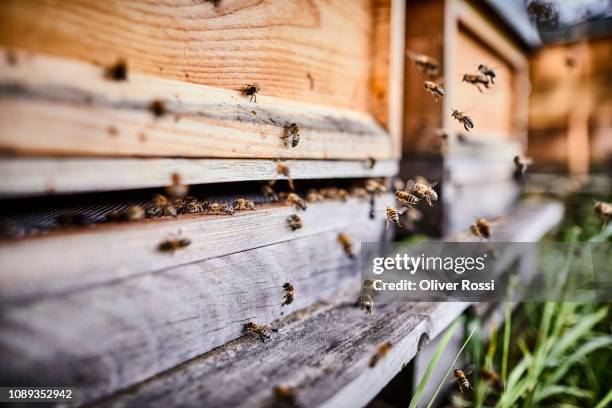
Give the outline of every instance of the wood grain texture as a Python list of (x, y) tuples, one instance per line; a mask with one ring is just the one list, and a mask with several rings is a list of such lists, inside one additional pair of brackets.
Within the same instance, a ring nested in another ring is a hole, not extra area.
[[(351, 223), (346, 216), (343, 228), (157, 272), (127, 278), (19, 307), (4, 309), (0, 321), (0, 353), (3, 363), (0, 376), (7, 383), (69, 384), (77, 388), (86, 402), (127, 387), (173, 367), (243, 335), (245, 323), (269, 324), (283, 315), (307, 307), (345, 286), (359, 283), (358, 261), (349, 259), (337, 241), (338, 231), (350, 234), (355, 241), (355, 251), (359, 250), (360, 241), (380, 241), (384, 228), (383, 222), (372, 226), (366, 221)], [(295, 288), (295, 302), (283, 307), (284, 282), (290, 282)]]
[[(242, 211), (233, 216), (195, 215), (184, 215), (174, 219), (148, 220), (124, 224), (106, 224), (57, 232), (49, 235), (0, 243), (0, 257), (3, 266), (0, 270), (0, 304), (4, 307), (10, 304), (21, 304), (129, 277), (187, 264), (338, 229), (362, 220), (372, 229), (384, 222), (384, 204), (393, 202), (390, 195), (378, 199), (374, 220), (369, 218), (370, 206), (369, 201), (350, 198), (346, 202), (328, 201), (310, 204), (305, 212), (298, 212), (305, 226), (301, 230), (291, 231), (286, 218), (296, 212), (292, 206), (278, 204), (258, 207), (257, 211)], [(171, 235), (179, 234), (193, 241), (190, 246), (173, 254), (159, 252), (156, 247)]]
[[(104, 80), (102, 67), (73, 61), (19, 52), (17, 65), (11, 65), (4, 59), (0, 60), (0, 149), (8, 153), (27, 154), (104, 156), (136, 156), (254, 158), (362, 159), (373, 157), (382, 159), (393, 157), (393, 140), (371, 115), (357, 111), (284, 100), (273, 97), (259, 96), (256, 104), (238, 92), (132, 73), (126, 83)], [(301, 142), (296, 148), (289, 148), (281, 137), (285, 134), (285, 126), (295, 122), (300, 128)], [(163, 104), (166, 114), (156, 118), (148, 109), (153, 100)]]
[(366, 112), (370, 95), (368, 84), (370, 76), (371, 38), (374, 21), (373, 2), (366, 0), (353, 1), (249, 0), (222, 0), (216, 5), (211, 1), (172, 0), (154, 4), (145, 0), (126, 2), (117, 0), (100, 3), (94, 0), (84, 0), (68, 3), (40, 0), (26, 3), (15, 1), (4, 2), (0, 14), (0, 42), (6, 46), (107, 65), (114, 63), (119, 58), (125, 58), (132, 72), (231, 90), (240, 90), (246, 83), (259, 82), (263, 95), (357, 110)]
[[(0, 161), (0, 197), (58, 194), (122, 190), (170, 186), (173, 174), (179, 174), (183, 183), (190, 185), (229, 182), (286, 179), (277, 172), (278, 161), (269, 160), (225, 159), (173, 159), (119, 158), (115, 159), (97, 158), (5, 158)], [(379, 160), (370, 170), (368, 161), (331, 161), (309, 160), (291, 160), (283, 162), (288, 166), (292, 179), (358, 178), (363, 177), (390, 177), (398, 173), (398, 163), (393, 160)]]

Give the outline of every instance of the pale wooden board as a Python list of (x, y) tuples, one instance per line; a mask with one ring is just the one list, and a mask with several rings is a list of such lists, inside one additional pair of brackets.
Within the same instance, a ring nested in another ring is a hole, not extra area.
[[(337, 234), (341, 231), (353, 236), (356, 254), (361, 241), (380, 241), (385, 224), (370, 225), (366, 220), (351, 222), (347, 213), (343, 228), (157, 272), (124, 279), (22, 306), (4, 309), (0, 319), (0, 355), (3, 362), (0, 375), (6, 383), (21, 384), (33, 381), (40, 384), (73, 385), (86, 400), (98, 398), (139, 382), (224, 344), (244, 334), (244, 325), (251, 321), (266, 325), (283, 315), (307, 307), (342, 287), (358, 283), (358, 259), (349, 259), (337, 241)], [(295, 288), (295, 302), (282, 307), (284, 282), (291, 282)]]
[[(132, 223), (106, 224), (57, 232), (42, 236), (0, 243), (0, 257), (2, 264), (0, 271), (0, 304), (22, 303), (144, 273), (148, 273), (290, 240), (344, 227), (351, 222), (363, 221), (370, 229), (384, 222), (384, 205), (394, 203), (391, 195), (377, 198), (376, 219), (369, 219), (370, 205), (368, 200), (349, 198), (347, 202), (329, 200), (309, 205), (307, 211), (298, 212), (304, 224), (304, 228), (293, 232), (288, 225), (286, 217), (297, 212), (294, 207), (286, 205), (262, 206), (255, 211), (239, 211), (234, 216), (224, 215), (186, 215), (173, 219), (146, 220)], [(193, 240), (190, 246), (173, 254), (158, 252), (157, 247), (160, 242), (180, 232), (181, 236)]]
[(42, 0), (37, 2), (5, 1), (0, 11), (0, 43), (6, 46), (107, 65), (114, 63), (117, 58), (126, 58), (131, 72), (238, 91), (247, 83), (258, 82), (262, 89), (262, 94), (295, 101), (304, 101), (323, 105), (367, 111), (371, 93), (369, 83), (371, 75), (372, 35), (376, 4), (368, 0), (301, 1), (297, 0), (222, 0), (216, 8), (213, 1), (172, 0), (157, 4), (142, 0), (126, 2), (118, 0), (100, 2), (93, 0), (63, 3)]
[[(253, 103), (239, 92), (133, 73), (126, 82), (109, 81), (103, 78), (103, 69), (90, 64), (36, 54), (15, 52), (19, 62), (11, 66), (6, 59), (0, 59), (0, 150), (14, 154), (113, 156), (136, 156), (254, 158), (363, 159), (370, 157), (384, 159), (396, 156), (393, 139), (370, 114), (359, 111), (287, 100), (261, 95)], [(289, 123), (296, 123), (300, 128), (301, 141), (296, 148), (288, 147), (282, 138)], [(156, 119), (147, 109), (153, 99), (163, 102), (168, 113)]]
[[(92, 158), (5, 158), (0, 161), (0, 196), (42, 195), (159, 187), (170, 185), (173, 173), (180, 174), (182, 183), (189, 185), (226, 182), (287, 179), (277, 172), (278, 161), (269, 160), (227, 159), (143, 159), (122, 158), (114, 159)], [(282, 162), (289, 168), (291, 177), (296, 180), (301, 179), (348, 178), (369, 177), (390, 177), (398, 172), (398, 163), (393, 160), (377, 161), (370, 170), (368, 161), (337, 161), (289, 160)]]

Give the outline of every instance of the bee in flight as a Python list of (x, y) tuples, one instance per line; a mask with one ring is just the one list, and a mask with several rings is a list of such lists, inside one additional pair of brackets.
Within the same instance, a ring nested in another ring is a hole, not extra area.
[(396, 191), (395, 196), (396, 200), (403, 204), (401, 205), (408, 206), (414, 206), (418, 204), (420, 200), (417, 196), (406, 191), (403, 191), (400, 190)]
[(458, 385), (461, 392), (462, 393), (471, 389), (472, 388), (470, 383), (468, 379), (465, 372), (459, 369), (454, 369), (453, 374), (456, 380)]
[(288, 204), (293, 205), (298, 208), (304, 211), (308, 208), (305, 201), (295, 193), (289, 193), (287, 196), (286, 200)]
[(177, 211), (173, 204), (167, 197), (161, 194), (155, 194), (152, 200), (152, 204), (153, 208), (149, 210), (147, 215), (151, 216), (156, 217), (164, 215), (168, 215), (173, 217), (177, 217)]
[(261, 191), (264, 196), (274, 202), (275, 202), (279, 201), (279, 197), (272, 187), (273, 182), (266, 182), (261, 185)]
[(427, 91), (433, 95), (434, 101), (438, 102), (437, 101), (441, 98), (444, 97), (445, 93), (443, 88), (442, 85), (436, 83), (431, 81), (425, 81), (424, 83), (424, 87)]
[(369, 365), (370, 369), (371, 368), (375, 367), (378, 363), (381, 360), (387, 355), (392, 348), (392, 346), (391, 342), (387, 341), (386, 341), (379, 346), (375, 354), (371, 357)]
[(482, 85), (486, 88), (489, 89), (489, 79), (486, 75), (480, 74), (464, 74), (463, 77), (462, 82), (466, 82), (472, 84), (476, 86), (480, 93), (482, 93), (482, 89), (481, 89), (480, 85)]
[(483, 64), (479, 64), (478, 69), (479, 72), (489, 78), (491, 84), (494, 84), (494, 78), (496, 78), (496, 74), (495, 70)]
[(174, 253), (176, 250), (184, 248), (191, 245), (192, 241), (187, 238), (180, 238), (180, 231), (178, 235), (173, 235), (169, 238), (161, 242), (158, 246), (158, 250), (161, 252), (165, 252)]
[(259, 325), (255, 323), (251, 322), (249, 322), (245, 327), (245, 329), (248, 333), (256, 335), (260, 338), (262, 342), (265, 342), (265, 340), (270, 338), (270, 333), (267, 327), (263, 325)]
[(286, 177), (288, 182), (288, 185), (291, 190), (295, 190), (295, 186), (294, 185), (293, 180), (291, 177), (289, 167), (285, 164), (281, 163), (277, 163), (277, 173)]
[(417, 69), (421, 72), (427, 75), (431, 78), (437, 77), (440, 65), (438, 61), (428, 56), (423, 54), (419, 54), (411, 51), (407, 51), (408, 56), (412, 59)]
[(612, 219), (612, 203), (608, 203), (600, 201), (595, 201), (594, 208), (595, 211), (602, 221), (602, 229), (606, 227), (610, 219)]
[(355, 257), (353, 250), (353, 242), (351, 237), (346, 233), (343, 232), (338, 234), (337, 239), (338, 242), (342, 247), (347, 256), (352, 259)]
[(433, 207), (432, 201), (438, 201), (438, 196), (435, 190), (433, 188), (439, 183), (430, 184), (428, 181), (421, 177), (419, 177), (415, 180), (410, 180), (406, 183), (405, 190), (407, 192), (423, 199), (427, 202), (429, 206)]
[(256, 104), (256, 96), (258, 92), (259, 94), (260, 88), (257, 83), (252, 83), (254, 84), (249, 84), (245, 86), (242, 90), (243, 95), (248, 96), (250, 96), (250, 102), (254, 102), (252, 101), (254, 100)]
[(468, 116), (463, 112), (459, 112), (458, 110), (454, 109), (453, 108), (451, 116), (464, 126), (465, 130), (469, 133), (469, 130), (474, 128), (474, 124), (471, 118)]
[(490, 370), (482, 369), (481, 373), (483, 380), (487, 382), (492, 388), (501, 393), (504, 389), (504, 384), (499, 374), (493, 371), (488, 371)]
[(403, 212), (399, 211), (392, 207), (388, 206), (386, 208), (386, 215), (387, 219), (386, 224), (387, 230), (390, 224), (390, 221), (395, 224), (400, 228), (402, 228), (402, 226), (400, 222), (399, 217)]
[(300, 141), (300, 130), (299, 126), (295, 123), (292, 123), (286, 126), (285, 127), (285, 134), (280, 138), (285, 139), (291, 138), (291, 147), (297, 147)]
[(189, 186), (181, 183), (181, 178), (179, 174), (173, 172), (172, 177), (172, 184), (164, 189), (169, 198), (173, 200), (178, 198), (182, 198), (186, 196), (189, 191)]
[(522, 178), (524, 175), (528, 167), (533, 163), (531, 159), (529, 158), (522, 158), (518, 155), (514, 157), (513, 161), (515, 165), (514, 178), (518, 180)]

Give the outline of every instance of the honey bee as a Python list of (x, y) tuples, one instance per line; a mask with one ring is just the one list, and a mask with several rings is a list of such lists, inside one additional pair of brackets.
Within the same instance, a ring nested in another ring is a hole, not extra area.
[(323, 201), (324, 197), (323, 195), (319, 193), (316, 189), (309, 189), (307, 193), (305, 198), (306, 202), (310, 203), (314, 203), (319, 201)]
[(377, 162), (377, 160), (376, 159), (372, 157), (368, 157), (366, 161), (366, 167), (369, 169), (373, 169), (375, 166)]
[(355, 256), (353, 250), (353, 243), (352, 239), (348, 234), (344, 233), (339, 233), (337, 237), (337, 241), (338, 241), (349, 258), (353, 259)]
[(527, 6), (527, 10), (531, 17), (541, 23), (551, 21), (558, 18), (558, 12), (552, 3), (540, 0), (532, 0)]
[(368, 179), (366, 182), (365, 189), (366, 187), (367, 192), (373, 195), (379, 195), (384, 193), (388, 190), (387, 189), (385, 185), (379, 181), (375, 179)]
[(153, 209), (148, 211), (148, 215), (156, 217), (164, 215), (175, 217), (177, 216), (177, 211), (176, 209), (167, 197), (161, 194), (155, 194), (152, 200)]
[(519, 179), (521, 179), (524, 175), (528, 167), (532, 164), (532, 160), (529, 158), (522, 159), (519, 155), (515, 156), (513, 160), (515, 165), (514, 178), (518, 180)]
[(297, 208), (303, 210), (304, 212), (307, 208), (306, 202), (300, 197), (295, 193), (289, 193), (286, 200), (288, 204), (296, 206)]
[(104, 75), (107, 79), (115, 81), (127, 81), (127, 62), (123, 59), (119, 59), (116, 63), (112, 65), (105, 69)]
[(396, 190), (395, 196), (396, 200), (400, 202), (405, 206), (414, 206), (418, 204), (420, 200), (416, 195), (403, 191), (398, 190), (397, 192)]
[(363, 294), (358, 297), (356, 304), (358, 306), (360, 306), (361, 310), (365, 309), (368, 314), (372, 314), (373, 310), (374, 304), (372, 297), (368, 294)]
[(483, 218), (478, 218), (475, 223), (470, 226), (470, 230), (474, 236), (481, 238), (489, 239), (491, 235), (491, 222)]
[(188, 194), (189, 190), (189, 186), (181, 183), (181, 178), (179, 174), (173, 172), (172, 177), (172, 184), (164, 189), (166, 193), (170, 199), (175, 199), (184, 197)]
[(168, 252), (173, 253), (179, 249), (185, 248), (193, 242), (187, 238), (180, 238), (180, 233), (177, 235), (173, 235), (169, 238), (161, 242), (158, 246), (158, 250), (161, 252)]
[(164, 102), (160, 100), (152, 100), (147, 107), (148, 110), (152, 113), (155, 118), (159, 118), (168, 112)]
[(602, 221), (602, 229), (606, 227), (610, 219), (612, 219), (612, 204), (600, 201), (595, 201), (594, 208), (595, 211)]
[(494, 389), (499, 392), (501, 392), (505, 389), (504, 384), (499, 374), (493, 371), (491, 371), (483, 369), (481, 372), (482, 378)]
[(208, 207), (207, 212), (209, 213), (207, 214), (218, 215), (224, 214), (229, 215), (233, 215), (235, 211), (234, 212), (234, 208), (232, 205), (216, 203), (211, 203)]
[(388, 206), (386, 208), (386, 214), (387, 220), (386, 225), (388, 230), (389, 225), (390, 225), (389, 221), (393, 222), (395, 224), (400, 228), (402, 228), (402, 226), (399, 219), (400, 213), (395, 208)]
[(413, 194), (423, 199), (427, 202), (429, 206), (433, 207), (432, 201), (438, 201), (438, 196), (436, 192), (433, 188), (437, 185), (437, 183), (429, 184), (425, 179), (421, 179), (417, 178), (417, 180), (409, 180), (406, 184), (405, 191), (409, 193)]
[(369, 367), (372, 368), (376, 366), (378, 362), (384, 358), (389, 352), (392, 348), (392, 346), (391, 342), (387, 341), (386, 341), (379, 346), (376, 352), (371, 358), (369, 363)]
[(255, 210), (255, 205), (253, 201), (242, 198), (239, 198), (234, 202), (232, 206), (233, 206), (234, 210)]
[(291, 214), (287, 219), (287, 221), (289, 225), (292, 229), (294, 231), (303, 227), (303, 223), (300, 217), (296, 214)]
[(458, 110), (454, 109), (453, 110), (451, 116), (464, 126), (465, 129), (468, 133), (470, 129), (474, 128), (474, 124), (471, 118), (468, 116), (463, 112), (459, 112)]
[(246, 323), (245, 329), (248, 333), (256, 335), (260, 338), (262, 342), (265, 342), (265, 340), (270, 338), (270, 333), (267, 327), (263, 325), (259, 325), (255, 323), (251, 322), (250, 321), (247, 325)]
[(494, 80), (496, 77), (496, 72), (491, 68), (483, 64), (479, 64), (478, 68), (477, 68), (480, 73), (489, 78), (491, 84), (494, 84)]
[(293, 388), (285, 386), (275, 386), (273, 390), (275, 399), (281, 406), (286, 407), (298, 407), (299, 405), (297, 401), (297, 396), (295, 391)]
[(268, 183), (263, 183), (261, 187), (261, 191), (264, 196), (274, 202), (275, 202), (279, 201), (279, 197), (272, 187), (270, 183), (266, 182)]
[(489, 79), (486, 75), (478, 74), (464, 74), (462, 81), (463, 82), (467, 82), (476, 86), (480, 93), (482, 93), (482, 88), (481, 90), (480, 84), (484, 85), (485, 88), (489, 89)]
[(285, 139), (292, 137), (291, 138), (291, 147), (297, 147), (300, 141), (300, 131), (299, 127), (296, 123), (292, 123), (286, 126), (285, 127), (285, 134), (280, 138)]
[(407, 51), (408, 56), (412, 59), (417, 69), (421, 72), (427, 75), (432, 78), (438, 75), (440, 65), (438, 61), (426, 55), (416, 53), (409, 51)]
[(107, 215), (106, 218), (109, 221), (136, 221), (144, 219), (146, 214), (144, 209), (138, 205), (134, 205), (129, 207), (124, 210), (120, 211), (114, 211)]
[(424, 83), (424, 87), (427, 91), (433, 95), (434, 101), (438, 102), (437, 101), (441, 98), (444, 97), (445, 93), (443, 88), (441, 85), (431, 81), (425, 81)]
[(192, 213), (204, 213), (208, 211), (209, 203), (206, 201), (200, 201), (194, 197), (177, 198), (173, 204), (179, 214)]
[(243, 95), (248, 96), (250, 96), (250, 102), (254, 102), (252, 101), (254, 100), (256, 104), (256, 96), (258, 92), (259, 94), (260, 88), (257, 83), (252, 83), (254, 84), (249, 84), (245, 86), (242, 90)]
[(278, 163), (277, 166), (277, 173), (287, 177), (288, 185), (291, 190), (295, 190), (295, 186), (294, 185), (293, 180), (290, 175), (290, 171), (288, 166), (282, 163)]
[(288, 282), (282, 285), (285, 293), (283, 298), (284, 300), (283, 304), (281, 306), (289, 305), (290, 304), (294, 301), (295, 293), (295, 289), (293, 285)]
[(461, 392), (462, 393), (471, 389), (471, 385), (467, 378), (465, 373), (462, 370), (456, 369), (453, 372), (453, 374), (456, 379), (459, 386), (459, 388)]

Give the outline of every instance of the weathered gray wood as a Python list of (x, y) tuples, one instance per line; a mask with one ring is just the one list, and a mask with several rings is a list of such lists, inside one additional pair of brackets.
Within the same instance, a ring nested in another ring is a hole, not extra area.
[[(160, 187), (170, 185), (173, 173), (179, 174), (184, 184), (200, 184), (243, 181), (287, 179), (276, 171), (278, 162), (274, 160), (222, 159), (143, 159), (121, 158), (113, 159), (91, 158), (4, 158), (0, 163), (0, 196), (46, 195), (64, 193), (75, 193)], [(378, 160), (370, 170), (368, 161), (289, 160), (284, 162), (287, 166), (293, 179), (355, 178), (364, 177), (389, 177), (397, 174), (398, 164), (393, 160)]]
[[(361, 241), (379, 241), (385, 225), (379, 221), (368, 222), (364, 219), (351, 224), (349, 217), (345, 216), (345, 226), (339, 229), (158, 272), (124, 279), (26, 305), (5, 309), (0, 317), (0, 355), (3, 362), (0, 377), (10, 384), (21, 384), (33, 381), (43, 384), (73, 385), (87, 402), (127, 387), (191, 359), (244, 334), (244, 325), (250, 321), (268, 324), (282, 315), (308, 306), (341, 288), (358, 282), (358, 261), (347, 257), (337, 240), (338, 231), (346, 232), (354, 238), (356, 252)], [(295, 301), (283, 307), (284, 282), (290, 282), (295, 288)]]
[[(384, 217), (383, 204), (392, 202), (390, 195), (377, 199), (376, 220), (370, 220), (370, 202), (352, 197), (345, 202), (331, 200), (308, 205), (307, 211), (299, 212), (304, 224), (302, 229), (293, 232), (288, 226), (287, 217), (297, 211), (290, 205), (263, 206), (255, 211), (241, 211), (232, 216), (194, 215), (180, 216), (176, 219), (148, 220), (133, 223), (103, 225), (55, 233), (49, 235), (2, 243), (0, 247), (0, 257), (2, 264), (0, 271), (0, 304), (5, 307), (11, 304), (21, 304), (103, 283), (212, 258), (338, 229), (362, 220), (370, 225), (379, 225)], [(181, 236), (193, 240), (191, 245), (172, 254), (158, 252), (157, 245), (172, 235), (181, 232)]]

